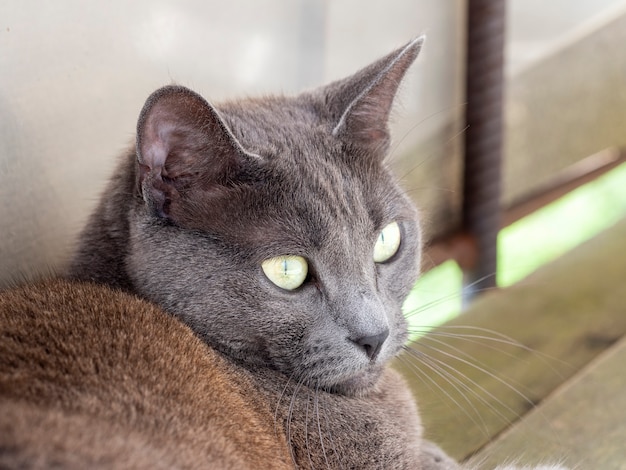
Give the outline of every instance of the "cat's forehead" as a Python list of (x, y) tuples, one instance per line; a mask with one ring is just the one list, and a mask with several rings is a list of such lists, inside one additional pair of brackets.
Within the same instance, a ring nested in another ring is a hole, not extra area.
[[(404, 197), (382, 161), (366, 161), (350, 154), (341, 141), (332, 135), (333, 124), (306, 98), (288, 98), (277, 97), (232, 102), (217, 107), (225, 123), (244, 149), (260, 157), (262, 170), (255, 184), (247, 184), (205, 204), (194, 205), (207, 209), (195, 217), (195, 222), (205, 221), (198, 228), (212, 232), (218, 225), (226, 238), (246, 245), (255, 246), (272, 241), (292, 248), (317, 246), (321, 248), (328, 243), (336, 243), (336, 238), (350, 237), (353, 243), (368, 240), (385, 224), (399, 217), (409, 218), (413, 216), (412, 208)], [(216, 216), (224, 215), (224, 220), (216, 224)], [(232, 219), (237, 220), (236, 228), (232, 227)]]
[(335, 123), (313, 95), (304, 94), (294, 97), (271, 97), (238, 101), (220, 107), (220, 111), (230, 130), (245, 150), (260, 157), (266, 170), (274, 177), (302, 186), (302, 192), (315, 193), (320, 191), (327, 196), (358, 191), (362, 185), (379, 186), (383, 189), (393, 190), (393, 183), (390, 179), (381, 159), (367, 159), (352, 158), (344, 143), (331, 134)]
[(236, 101), (222, 104), (218, 108), (227, 125), (243, 147), (247, 150), (270, 158), (278, 153), (288, 154), (301, 152), (330, 145), (330, 142), (324, 142), (325, 138), (330, 135), (331, 125), (320, 110), (315, 106), (315, 102), (307, 94), (294, 97), (276, 96)]
[[(260, 156), (269, 177), (289, 187), (292, 197), (297, 199), (298, 195), (306, 195), (309, 200), (312, 194), (336, 209), (354, 213), (359, 206), (375, 205), (378, 193), (395, 193), (396, 187), (381, 159), (354, 158), (344, 144), (331, 133), (335, 124), (312, 96), (307, 94), (295, 97), (272, 97), (234, 102), (223, 107), (221, 111), (230, 130), (246, 150)], [(370, 204), (363, 200), (358, 200), (358, 194), (368, 193), (373, 199)]]
[(199, 192), (185, 224), (254, 250), (264, 245), (269, 249), (267, 257), (283, 249), (296, 252), (307, 252), (310, 248), (322, 249), (348, 237), (355, 245), (361, 240), (368, 243), (375, 232), (401, 212), (407, 213), (405, 200), (387, 170), (380, 164), (374, 165), (346, 157), (344, 148), (332, 134), (332, 127), (324, 125), (313, 112), (280, 100), (255, 101), (218, 108), (227, 126), (245, 149), (260, 156), (262, 164), (252, 181), (220, 192)]

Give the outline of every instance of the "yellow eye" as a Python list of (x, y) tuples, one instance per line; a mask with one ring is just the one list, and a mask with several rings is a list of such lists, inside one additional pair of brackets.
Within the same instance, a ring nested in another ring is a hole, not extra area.
[(277, 286), (283, 289), (289, 290), (293, 290), (301, 286), (307, 277), (308, 269), (308, 263), (303, 257), (297, 256), (281, 256), (268, 259), (262, 262), (262, 269), (269, 280)]
[(396, 222), (392, 222), (385, 227), (380, 233), (374, 247), (373, 258), (374, 262), (379, 263), (387, 261), (397, 252), (400, 245), (401, 235), (399, 226)]

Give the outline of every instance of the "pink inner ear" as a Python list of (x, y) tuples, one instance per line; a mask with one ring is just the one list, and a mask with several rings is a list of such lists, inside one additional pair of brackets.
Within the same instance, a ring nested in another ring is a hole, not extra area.
[(146, 124), (144, 136), (142, 136), (141, 149), (142, 164), (148, 166), (150, 169), (163, 168), (170, 151), (170, 137), (175, 126), (163, 119), (162, 113), (155, 113), (157, 116), (150, 116)]
[(387, 138), (388, 140), (388, 134), (385, 130), (377, 129), (367, 129), (366, 132), (367, 140), (371, 141), (372, 142), (381, 142), (386, 141)]
[(145, 165), (146, 165), (151, 169), (161, 168), (164, 167), (168, 152), (168, 151), (164, 142), (160, 140), (156, 140), (148, 143), (142, 153)]

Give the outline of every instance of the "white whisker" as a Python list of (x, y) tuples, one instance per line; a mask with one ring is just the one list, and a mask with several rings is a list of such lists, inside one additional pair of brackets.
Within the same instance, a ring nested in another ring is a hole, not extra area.
[(287, 438), (287, 442), (290, 452), (293, 463), (297, 468), (297, 462), (296, 458), (291, 440), (291, 421), (292, 421), (294, 405), (296, 400), (296, 397), (303, 383), (302, 380), (299, 380), (294, 390), (290, 401), (290, 405), (288, 410), (286, 428)]
[(541, 360), (543, 364), (549, 367), (551, 371), (558, 375), (560, 378), (564, 378), (560, 371), (551, 363), (555, 363), (571, 369), (571, 365), (565, 361), (527, 346), (511, 337), (497, 331), (485, 328), (475, 326), (459, 325), (443, 325), (438, 327), (436, 334), (443, 334), (442, 330), (466, 330), (473, 331), (485, 334), (481, 335), (477, 335), (464, 333), (449, 333), (458, 339), (471, 338), (478, 339), (515, 347), (520, 349), (535, 356)]
[(285, 394), (295, 372), (295, 370), (288, 378), (286, 383), (277, 401), (274, 414), (274, 427), (275, 435), (278, 435), (277, 423), (278, 419), (278, 413), (280, 408), (280, 404), (284, 395), (286, 395)]
[(444, 108), (425, 117), (411, 126), (411, 127), (393, 146), (389, 152), (389, 156), (390, 160), (393, 160), (393, 157), (396, 151), (408, 136), (416, 129), (424, 123), (431, 119), (440, 115), (445, 112), (448, 112), (456, 108), (465, 105), (455, 105), (445, 108)]
[[(407, 350), (407, 354), (419, 359), (417, 362), (408, 360), (401, 356), (400, 359), (416, 373), (420, 375), (420, 377), (428, 379), (428, 382), (421, 381), (427, 385), (430, 390), (434, 392), (433, 388), (430, 384), (434, 385), (438, 390), (477, 426), (481, 429), (486, 437), (488, 432), (480, 414), (473, 404), (458, 387), (454, 382), (458, 382), (458, 378), (452, 377), (448, 377), (448, 374), (444, 371), (426, 355), (424, 355), (418, 351)], [(452, 394), (443, 387), (432, 377), (419, 368), (417, 364), (423, 364), (445, 381), (451, 385), (463, 399), (472, 408), (476, 415), (482, 422), (482, 424), (477, 422), (475, 417), (471, 415), (463, 405), (452, 396)], [(444, 399), (443, 402), (446, 406), (450, 406)]]
[[(400, 179), (402, 181), (412, 173), (419, 168), (428, 161), (432, 159), (437, 154), (432, 150), (425, 158), (421, 159), (419, 163), (413, 167), (408, 171), (401, 176)], [(457, 132), (451, 137), (446, 140), (443, 145), (444, 147), (454, 140), (463, 135), (470, 126), (465, 126), (464, 128)]]
[(330, 469), (330, 465), (327, 456), (324, 444), (324, 440), (322, 431), (321, 426), (319, 412), (319, 384), (316, 384), (314, 391), (314, 409), (317, 422), (318, 433), (320, 441), (322, 452), (327, 469)]
[[(432, 333), (422, 338), (422, 341), (431, 341), (435, 343), (449, 348), (458, 355), (450, 354), (449, 356), (468, 365), (481, 372), (487, 374), (493, 374), (489, 376), (494, 378), (496, 377), (511, 390), (526, 400), (530, 402), (521, 392), (519, 389), (512, 385), (515, 381), (509, 377), (504, 376), (500, 374), (495, 370), (488, 365), (472, 356), (468, 353), (448, 343), (436, 339)], [(510, 353), (506, 353), (498, 348), (491, 347), (501, 353), (515, 358), (519, 361), (522, 360)], [(430, 348), (442, 354), (446, 354), (441, 348)], [(524, 387), (518, 381), (515, 386)], [(461, 357), (465, 357), (467, 361), (463, 361)], [(534, 406), (534, 403), (530, 403)]]
[[(465, 384), (463, 384), (478, 400), (486, 406), (507, 425), (512, 424), (511, 420), (493, 406), (493, 403), (497, 404), (510, 413), (516, 418), (520, 417), (519, 413), (498, 398), (491, 392), (467, 375), (460, 372), (451, 365), (444, 361), (434, 358), (431, 356), (426, 356), (431, 360), (435, 361), (444, 368), (450, 370), (459, 375), (468, 383), (477, 389), (477, 391)], [(441, 349), (425, 345), (430, 349), (449, 358), (456, 360), (485, 374), (516, 394), (533, 407), (535, 404), (525, 395), (492, 372), (471, 362), (456, 356)], [(493, 401), (488, 402), (487, 398)], [(478, 391), (485, 395), (483, 396)]]
[(327, 413), (326, 407), (322, 407), (322, 409), (326, 423), (326, 427), (328, 435), (333, 450), (334, 458), (335, 456), (335, 461), (339, 466), (339, 468), (343, 469), (343, 464), (341, 460), (341, 455), (335, 445), (335, 442), (332, 433), (332, 428), (329, 421)]
[(309, 463), (310, 468), (313, 469), (314, 467), (311, 457), (311, 451), (309, 445), (308, 430), (309, 414), (310, 394), (311, 390), (309, 386), (309, 382), (307, 382), (307, 398), (305, 412), (305, 426), (304, 430), (305, 440), (305, 446)]

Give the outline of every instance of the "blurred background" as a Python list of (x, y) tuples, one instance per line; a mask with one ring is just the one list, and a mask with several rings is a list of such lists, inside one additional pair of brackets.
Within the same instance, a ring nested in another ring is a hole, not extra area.
[[(92, 210), (120, 152), (132, 143), (136, 119), (146, 97), (157, 87), (174, 82), (191, 87), (212, 101), (268, 93), (294, 93), (349, 74), (421, 33), (428, 35), (426, 45), (402, 90), (394, 115), (392, 162), (404, 186), (422, 210), (429, 245), (424, 266), (429, 272), (408, 303), (432, 304), (433, 324), (460, 309), (462, 276), (480, 256), (464, 223), (464, 155), (468, 101), (466, 94), (468, 1), (388, 0), (384, 2), (355, 0), (134, 1), (111, 0), (106, 2), (24, 0), (0, 3), (0, 287), (12, 280), (62, 266), (87, 215)], [(626, 143), (626, 0), (509, 0), (504, 3), (503, 134), (499, 176), (500, 190), (494, 197), (501, 210), (497, 278), (500, 285), (508, 285), (626, 215), (626, 173), (620, 148)], [(479, 69), (494, 66), (486, 62)]]

